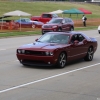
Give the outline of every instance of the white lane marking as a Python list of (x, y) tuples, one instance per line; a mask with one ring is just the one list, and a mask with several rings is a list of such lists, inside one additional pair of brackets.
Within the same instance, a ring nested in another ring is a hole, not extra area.
[(59, 74), (45, 78), (38, 80), (34, 81), (24, 84), (16, 86), (3, 90), (0, 91), (0, 93), (6, 92), (12, 90), (16, 89), (27, 86), (33, 84), (44, 81), (50, 79), (60, 76), (74, 72), (84, 69), (89, 68), (95, 66), (100, 65), (100, 63), (95, 64), (91, 65), (81, 68), (70, 71)]

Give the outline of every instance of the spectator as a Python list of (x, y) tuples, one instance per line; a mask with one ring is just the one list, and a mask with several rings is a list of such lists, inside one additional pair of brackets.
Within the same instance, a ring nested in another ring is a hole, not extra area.
[(87, 27), (86, 26), (86, 21), (87, 19), (85, 15), (84, 14), (82, 18), (83, 24), (83, 26)]

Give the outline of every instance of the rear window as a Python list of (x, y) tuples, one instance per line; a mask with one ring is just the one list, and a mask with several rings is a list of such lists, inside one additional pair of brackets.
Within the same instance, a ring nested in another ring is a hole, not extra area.
[(45, 18), (51, 18), (51, 15), (49, 14), (43, 14), (42, 17)]

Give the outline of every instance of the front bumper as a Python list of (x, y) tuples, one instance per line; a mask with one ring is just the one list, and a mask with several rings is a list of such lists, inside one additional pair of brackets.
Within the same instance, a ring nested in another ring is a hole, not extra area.
[(57, 60), (54, 56), (39, 56), (31, 55), (17, 54), (17, 57), (21, 64), (22, 63), (23, 65), (27, 65), (40, 66), (52, 66), (56, 64)]
[(98, 32), (100, 35), (100, 26), (98, 26)]
[(56, 29), (42, 29), (42, 33), (51, 32), (56, 32), (58, 30)]

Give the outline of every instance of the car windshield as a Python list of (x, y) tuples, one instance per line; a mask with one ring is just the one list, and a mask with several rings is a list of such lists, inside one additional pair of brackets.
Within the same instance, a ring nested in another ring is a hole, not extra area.
[(55, 43), (64, 44), (68, 44), (69, 38), (71, 36), (64, 34), (54, 34), (50, 33), (52, 34), (45, 34), (36, 42), (42, 42), (51, 43)]
[(25, 18), (26, 22), (30, 22), (32, 20), (28, 19), (26, 19)]
[(61, 23), (62, 21), (62, 19), (58, 19), (54, 18), (52, 19), (47, 23)]

